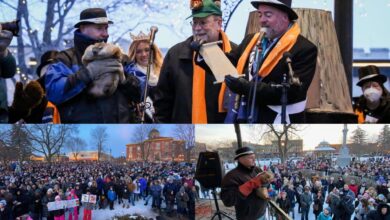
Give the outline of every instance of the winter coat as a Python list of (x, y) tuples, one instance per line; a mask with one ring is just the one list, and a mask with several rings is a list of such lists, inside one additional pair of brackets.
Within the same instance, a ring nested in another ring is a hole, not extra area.
[(166, 200), (170, 201), (174, 201), (175, 200), (176, 192), (177, 194), (177, 189), (174, 183), (169, 183), (169, 182), (164, 186), (163, 191), (164, 195)]
[(185, 191), (183, 187), (182, 188), (179, 192), (177, 192), (176, 196), (176, 200), (178, 207), (183, 208), (181, 209), (187, 208), (187, 202), (189, 201), (189, 197), (187, 193)]
[[(289, 52), (290, 52), (292, 61), (291, 63), (295, 76), (299, 77), (302, 84), (301, 86), (292, 85), (288, 90), (287, 101), (288, 105), (301, 102), (307, 99), (307, 92), (315, 73), (317, 58), (317, 47), (307, 39), (301, 35), (299, 35), (296, 42)], [(254, 122), (263, 123), (274, 123), (277, 113), (267, 106), (281, 106), (281, 102), (282, 90), (271, 86), (274, 84), (281, 84), (283, 79), (282, 74), (288, 72), (288, 67), (286, 64), (284, 59), (280, 59), (277, 64), (268, 75), (258, 82), (256, 96), (256, 106), (258, 109), (258, 117)], [(240, 58), (254, 36), (254, 33), (246, 36), (237, 49), (233, 49), (228, 55), (233, 64), (236, 66)], [(291, 123), (300, 123), (304, 122), (304, 111), (294, 114), (290, 114), (289, 116)], [(245, 87), (245, 94), (240, 94), (249, 97), (248, 100), (251, 100), (250, 87)], [(247, 59), (243, 73), (247, 74), (249, 59)], [(269, 55), (273, 48), (272, 47), (262, 60), (264, 60)], [(254, 85), (253, 81), (249, 84)]]
[(326, 217), (322, 211), (317, 218), (316, 220), (332, 220), (332, 217), (329, 215), (327, 216)]
[(313, 202), (313, 200), (311, 194), (309, 192), (305, 192), (303, 193), (302, 193), (300, 197), (301, 209), (304, 210), (309, 210), (312, 202)]
[[(324, 198), (322, 197), (318, 198), (318, 196), (315, 196), (314, 202), (313, 206), (313, 212), (315, 215), (319, 215), (323, 210)], [(317, 210), (314, 209), (316, 206), (317, 208)]]
[(282, 198), (278, 198), (276, 201), (276, 202), (279, 206), (284, 212), (289, 213), (290, 207), (291, 209), (291, 204), (288, 198), (286, 196), (286, 198), (284, 201)]
[(76, 73), (84, 67), (81, 62), (81, 58), (85, 50), (88, 46), (98, 42), (83, 34), (77, 29), (74, 33), (74, 37), (75, 47), (60, 52), (57, 58), (58, 62), (49, 65), (45, 75), (45, 80), (47, 95), (48, 99), (57, 106), (61, 116), (61, 123), (130, 123), (132, 119), (132, 113), (128, 106), (129, 100), (139, 101), (140, 94), (139, 81), (134, 77), (129, 77), (125, 74), (134, 89), (134, 94), (130, 94), (127, 89), (122, 89), (119, 87), (110, 97), (93, 98), (89, 95), (87, 90), (88, 86), (82, 81), (77, 79)]
[[(175, 45), (171, 48), (169, 50), (164, 59), (159, 78), (156, 90), (156, 95), (154, 104), (156, 111), (156, 118), (158, 122), (165, 123), (192, 123), (192, 109), (193, 77), (193, 51), (190, 45), (194, 38), (190, 37), (184, 41)], [(207, 123), (223, 123), (226, 113), (218, 113), (218, 100), (221, 84), (214, 84), (215, 78), (210, 69), (206, 68), (205, 71), (205, 92), (207, 119)], [(235, 48), (235, 44), (231, 42), (232, 48)]]
[(8, 54), (6, 57), (0, 58), (0, 123), (8, 123), (8, 113), (7, 92), (7, 87), (6, 83), (5, 78), (11, 78), (15, 75), (16, 71), (16, 61), (13, 55), (8, 50)]
[(109, 190), (107, 194), (107, 197), (109, 201), (113, 201), (116, 200), (117, 196), (115, 192), (116, 191), (110, 190)]
[(252, 193), (245, 197), (241, 194), (239, 190), (239, 186), (245, 183), (253, 178), (262, 171), (260, 168), (256, 167), (250, 169), (239, 163), (237, 167), (230, 171), (223, 177), (221, 185), (221, 199), (225, 205), (229, 207), (234, 206), (236, 211), (236, 218), (242, 220), (250, 220), (257, 219), (265, 215), (267, 205), (267, 201), (260, 198), (256, 195), (256, 190), (253, 190)]
[(151, 187), (150, 185), (150, 189), (151, 195), (155, 198), (160, 198), (161, 196), (162, 189), (161, 185), (152, 185)]

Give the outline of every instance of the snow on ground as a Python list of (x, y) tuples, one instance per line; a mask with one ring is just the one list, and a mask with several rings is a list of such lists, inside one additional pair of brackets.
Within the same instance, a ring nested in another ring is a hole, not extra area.
[[(146, 207), (144, 204), (144, 200), (140, 200), (136, 202), (135, 201), (135, 206), (130, 206), (130, 208), (123, 208), (121, 203), (120, 206), (117, 201), (115, 202), (114, 206), (114, 210), (110, 210), (108, 205), (105, 209), (102, 209), (92, 210), (92, 219), (95, 220), (109, 220), (113, 219), (114, 216), (122, 216), (130, 214), (132, 215), (134, 214), (138, 214), (146, 217), (155, 219), (158, 214), (152, 209), (151, 204), (152, 199), (150, 199), (148, 204)], [(79, 219), (82, 219), (83, 215), (83, 208), (80, 208), (80, 212)], [(64, 219), (67, 219), (67, 215), (66, 218)]]

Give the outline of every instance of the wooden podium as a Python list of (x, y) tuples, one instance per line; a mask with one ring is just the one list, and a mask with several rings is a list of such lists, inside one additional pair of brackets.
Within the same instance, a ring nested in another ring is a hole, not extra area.
[[(305, 117), (306, 117), (305, 123), (357, 123), (357, 118), (353, 112), (352, 105), (351, 96), (348, 89), (348, 85), (339, 47), (339, 45), (331, 13), (328, 11), (317, 9), (307, 9), (299, 8), (294, 10), (299, 15), (298, 23), (301, 28), (301, 34), (315, 44), (318, 48), (318, 53), (316, 71), (312, 82), (308, 91)], [(246, 34), (258, 32), (260, 28), (258, 13), (254, 11), (250, 13), (246, 30)]]

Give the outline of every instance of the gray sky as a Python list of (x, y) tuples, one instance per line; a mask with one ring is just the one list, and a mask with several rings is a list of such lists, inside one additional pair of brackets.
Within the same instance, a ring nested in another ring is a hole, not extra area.
[[(304, 150), (314, 149), (321, 141), (326, 141), (332, 144), (342, 144), (342, 137), (343, 124), (320, 124), (316, 125), (312, 125), (304, 125), (301, 127), (302, 131), (299, 132), (299, 136), (303, 139), (303, 144)], [(204, 143), (214, 144), (217, 143), (228, 143), (229, 140), (234, 141), (236, 137), (235, 131), (233, 125), (196, 125), (196, 141)], [(368, 132), (368, 141), (375, 141), (380, 131), (383, 127), (383, 125), (376, 125), (372, 124), (370, 125), (364, 124), (366, 125), (348, 125), (347, 143), (352, 135), (352, 131), (356, 129), (358, 126)], [(254, 138), (258, 139), (262, 133), (255, 133), (254, 128), (250, 125), (241, 125), (242, 140), (255, 143)], [(261, 144), (265, 144), (263, 141)]]

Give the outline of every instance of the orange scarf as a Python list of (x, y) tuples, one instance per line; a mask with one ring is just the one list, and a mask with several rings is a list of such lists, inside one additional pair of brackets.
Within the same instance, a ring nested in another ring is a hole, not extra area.
[[(205, 93), (205, 75), (206, 73), (204, 69), (199, 66), (195, 64), (195, 54), (194, 52), (193, 63), (193, 74), (192, 97), (192, 124), (206, 124), (207, 122), (206, 96)], [(226, 53), (231, 51), (231, 47), (230, 42), (226, 34), (222, 30), (220, 33), (222, 38), (223, 44), (223, 51)], [(223, 83), (220, 91), (219, 96), (223, 95), (223, 88), (225, 87), (225, 83)], [(221, 100), (219, 100), (219, 106), (223, 105)]]
[[(272, 49), (264, 61), (259, 71), (259, 75), (264, 79), (275, 67), (283, 56), (284, 52), (289, 51), (295, 44), (300, 33), (300, 28), (297, 23), (294, 23), (292, 27), (285, 33)], [(255, 46), (259, 39), (260, 34), (258, 33), (254, 35), (254, 36), (247, 46), (239, 60), (237, 66), (237, 70), (239, 74), (242, 74), (245, 64), (254, 46)]]

